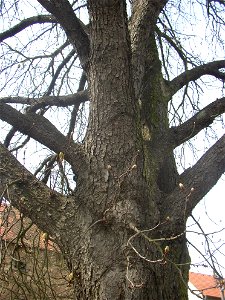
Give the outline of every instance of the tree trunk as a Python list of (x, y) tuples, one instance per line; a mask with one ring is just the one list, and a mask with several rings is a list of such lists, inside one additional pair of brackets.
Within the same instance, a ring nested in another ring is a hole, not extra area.
[[(58, 0), (37, 0), (51, 15), (40, 15), (23, 20), (0, 35), (1, 42), (37, 23), (53, 22), (55, 26), (48, 30), (50, 35), (63, 29), (68, 41), (56, 49), (47, 49), (52, 42), (47, 43), (42, 55), (50, 59), (43, 76), (41, 63), (39, 72), (35, 61), (40, 56), (30, 56), (26, 52), (38, 38), (43, 46), (44, 31), (30, 30), (36, 32), (20, 51), (4, 43), (3, 48), (8, 58), (2, 68), (6, 78), (2, 89), (13, 93), (14, 85), (20, 87), (26, 77), (33, 77), (31, 86), (20, 90), (28, 93), (27, 97), (4, 97), (0, 99), (0, 119), (13, 126), (4, 143), (8, 147), (17, 130), (40, 143), (55, 153), (52, 165), (65, 159), (76, 175), (76, 189), (64, 195), (46, 185), (50, 173), (40, 180), (26, 170), (0, 142), (0, 199), (7, 200), (51, 237), (60, 247), (68, 263), (74, 283), (74, 299), (117, 300), (141, 299), (187, 300), (187, 286), (190, 261), (186, 244), (185, 231), (186, 220), (196, 205), (216, 183), (225, 170), (225, 136), (221, 137), (197, 162), (193, 167), (178, 175), (173, 152), (176, 147), (189, 140), (211, 124), (225, 109), (225, 97), (216, 100), (199, 111), (188, 120), (174, 127), (169, 128), (168, 104), (174, 94), (190, 83), (206, 75), (210, 75), (224, 82), (225, 60), (220, 60), (198, 65), (201, 60), (195, 59), (190, 63), (191, 56), (180, 43), (180, 37), (186, 34), (173, 28), (170, 19), (175, 7), (166, 0), (129, 0), (132, 12), (128, 21), (126, 0), (87, 0), (90, 22), (86, 27), (76, 16), (78, 1)], [(46, 111), (51, 106), (63, 107), (74, 105), (67, 137), (42, 114), (36, 110)], [(73, 67), (67, 64), (76, 52), (84, 73), (79, 87), (84, 86), (87, 78), (88, 90), (65, 96), (55, 96), (63, 90), (68, 91), (74, 88), (69, 82), (63, 89), (57, 80), (68, 78), (72, 82)], [(72, 138), (79, 104), (90, 101), (89, 122), (83, 144), (77, 143)], [(163, 79), (161, 60), (165, 69), (171, 62), (176, 64), (173, 57), (178, 57), (185, 66), (183, 72), (171, 80)], [(51, 72), (53, 77), (45, 96), (38, 99), (29, 97), (37, 93), (38, 81), (42, 84), (38, 93), (42, 95)], [(26, 113), (19, 112), (10, 104), (26, 105)], [(74, 47), (60, 64), (58, 58), (64, 56), (70, 46)], [(177, 11), (188, 20), (181, 8), (178, 4)], [(159, 57), (157, 40), (162, 48)], [(25, 145), (23, 141), (18, 147), (16, 142), (16, 150)], [(216, 21), (220, 18), (215, 9)], [(165, 49), (161, 42), (166, 39)], [(80, 1), (84, 7), (86, 1)], [(41, 79), (36, 81), (38, 73)], [(194, 68), (187, 69), (190, 64)], [(65, 69), (65, 76), (61, 73)]]
[[(187, 250), (185, 244), (185, 238), (182, 234), (184, 230), (185, 221), (175, 228), (169, 218), (161, 217), (159, 203), (165, 203), (166, 193), (174, 187), (176, 173), (174, 160), (164, 159), (168, 154), (166, 149), (155, 149), (155, 142), (168, 127), (167, 112), (167, 105), (164, 100), (161, 88), (161, 69), (153, 35), (152, 53), (149, 57), (151, 61), (157, 57), (153, 68), (143, 71), (150, 74), (151, 86), (143, 87), (138, 100), (133, 80), (138, 80), (133, 73), (131, 45), (127, 22), (126, 10), (123, 1), (89, 1), (89, 10), (91, 15), (90, 42), (90, 63), (87, 70), (87, 75), (91, 102), (89, 123), (85, 143), (86, 152), (88, 153), (89, 167), (85, 178), (79, 179), (76, 192), (76, 199), (80, 199), (80, 205), (88, 211), (85, 220), (78, 221), (84, 226), (79, 234), (79, 242), (72, 229), (69, 250), (74, 276), (75, 299), (150, 299), (187, 299), (186, 285), (188, 269), (179, 265), (188, 261)], [(167, 183), (164, 173), (166, 169), (172, 183)]]
[[(180, 264), (187, 263), (188, 259), (184, 237), (178, 238), (175, 243), (165, 242), (156, 246), (154, 241), (146, 241), (146, 237), (138, 236), (132, 242), (133, 246), (139, 254), (135, 253), (126, 242), (132, 234), (122, 226), (116, 228), (112, 224), (100, 222), (92, 227), (83, 239), (76, 259), (73, 266), (75, 271), (74, 276), (74, 281), (75, 299), (146, 299), (153, 300), (163, 299), (167, 300), (178, 299), (187, 299), (187, 269), (184, 271)], [(164, 250), (166, 246), (170, 246), (170, 252), (166, 258), (162, 255), (161, 246)], [(141, 257), (142, 254), (145, 258)]]

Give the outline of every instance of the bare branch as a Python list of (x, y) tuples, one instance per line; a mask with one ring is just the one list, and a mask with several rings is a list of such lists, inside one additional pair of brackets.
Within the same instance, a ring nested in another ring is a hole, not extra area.
[(210, 190), (217, 182), (221, 176), (225, 171), (225, 134), (197, 161), (197, 162), (193, 167), (188, 169), (182, 174), (178, 180), (178, 183), (181, 183), (180, 188), (179, 186), (169, 195), (165, 201), (166, 204), (164, 208), (164, 216), (168, 216), (177, 221), (180, 222), (180, 217), (182, 217), (186, 220), (191, 213), (194, 208), (198, 203)]
[(176, 127), (171, 127), (169, 135), (174, 148), (195, 136), (197, 134), (203, 129), (207, 127), (211, 124), (212, 124), (216, 117), (220, 115), (225, 112), (225, 97), (218, 99), (207, 106), (181, 125)]
[(188, 58), (187, 60), (186, 54), (182, 48), (179, 44), (174, 37), (172, 38), (168, 35), (163, 32), (157, 27), (156, 30), (157, 35), (161, 38), (163, 38), (172, 46), (179, 56), (183, 62), (186, 69), (187, 66), (187, 64)]
[(51, 15), (37, 15), (39, 16), (34, 16), (26, 19), (22, 21), (13, 27), (0, 34), (0, 42), (1, 42), (8, 38), (13, 36), (22, 31), (28, 27), (35, 24), (51, 23), (55, 23), (57, 22), (55, 17)]
[(56, 18), (60, 24), (64, 29), (68, 37), (76, 49), (83, 67), (85, 69), (88, 60), (89, 52), (89, 38), (87, 34), (81, 21), (77, 18), (69, 1), (65, 0), (61, 0), (60, 2), (55, 0), (51, 1), (43, 0), (38, 0), (38, 2)]
[(33, 111), (39, 109), (47, 107), (45, 106), (50, 106), (65, 107), (77, 104), (78, 103), (83, 103), (89, 101), (88, 94), (88, 90), (83, 90), (85, 91), (80, 91), (75, 94), (68, 95), (64, 96), (46, 96), (39, 98), (16, 97), (6, 97), (0, 98), (0, 104), (2, 103), (21, 104), (26, 105), (30, 105), (31, 107), (30, 109)]
[(207, 63), (184, 72), (175, 78), (170, 82), (169, 82), (168, 86), (170, 90), (171, 96), (172, 96), (184, 86), (190, 82), (199, 79), (201, 76), (206, 75), (210, 75), (215, 76), (215, 77), (224, 81), (225, 79), (225, 73), (223, 72), (219, 72), (220, 69), (225, 68), (225, 60), (217, 60), (219, 61), (215, 61)]
[(66, 160), (70, 163), (72, 167), (77, 173), (86, 166), (86, 161), (84, 152), (82, 146), (74, 143), (72, 140), (64, 136), (61, 132), (57, 130), (55, 126), (43, 116), (30, 112), (26, 114), (22, 114), (10, 106), (6, 104), (0, 103), (0, 119), (10, 124), (16, 129), (25, 134), (31, 137), (42, 144), (46, 146), (50, 149), (57, 153), (63, 152)]
[[(71, 116), (69, 128), (67, 136), (70, 136), (74, 131), (75, 126), (77, 117), (77, 115), (81, 102), (78, 102), (74, 105), (73, 110), (71, 113)], [(87, 78), (85, 72), (83, 72), (81, 77), (80, 80), (79, 86), (78, 88), (78, 92), (81, 91), (85, 90), (84, 89)]]
[(70, 60), (75, 54), (76, 53), (74, 49), (72, 49), (72, 50), (57, 68), (57, 69), (49, 85), (48, 89), (45, 94), (48, 95), (52, 94), (51, 93), (54, 88), (56, 81), (61, 71), (64, 67)]

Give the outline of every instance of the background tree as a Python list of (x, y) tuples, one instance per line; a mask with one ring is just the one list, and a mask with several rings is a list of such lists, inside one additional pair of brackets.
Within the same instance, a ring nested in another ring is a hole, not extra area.
[[(192, 3), (188, 1), (144, 0), (135, 0), (130, 3), (120, 0), (78, 1), (55, 0), (21, 1), (1, 1), (2, 15), (6, 23), (0, 36), (2, 44), (2, 97), (0, 103), (0, 119), (12, 126), (0, 147), (0, 194), (54, 239), (60, 247), (74, 276), (74, 299), (187, 299), (187, 285), (189, 260), (185, 235), (186, 220), (196, 205), (216, 183), (225, 169), (225, 136), (221, 137), (192, 167), (178, 174), (173, 152), (175, 148), (187, 142), (213, 123), (225, 110), (224, 96), (211, 100), (210, 104), (201, 103), (200, 91), (208, 88), (207, 75), (218, 83), (224, 82), (225, 61), (217, 49), (212, 61), (205, 61), (191, 49), (193, 38), (189, 30), (195, 29), (202, 15), (208, 19), (207, 35), (211, 31), (211, 43), (219, 48), (222, 43), (223, 25), (224, 1), (197, 1)], [(40, 165), (34, 173), (33, 160), (27, 160), (25, 150), (23, 156), (25, 165), (32, 163), (31, 173), (15, 158), (20, 148), (28, 149), (30, 138), (43, 145), (44, 151), (38, 145)], [(70, 186), (69, 176), (74, 176), (75, 187)], [(32, 14), (25, 17), (22, 12), (27, 10)], [(4, 125), (3, 130), (8, 131), (8, 125)], [(185, 48), (190, 42), (189, 53)], [(84, 120), (88, 112), (88, 123)], [(199, 85), (204, 80), (207, 85)], [(85, 13), (89, 21), (85, 21)]]

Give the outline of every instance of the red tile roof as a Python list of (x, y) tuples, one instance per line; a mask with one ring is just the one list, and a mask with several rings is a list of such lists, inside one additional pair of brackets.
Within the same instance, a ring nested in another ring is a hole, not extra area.
[(213, 276), (197, 273), (189, 272), (189, 281), (195, 286), (197, 290), (201, 291), (204, 296), (216, 297), (220, 299), (221, 299), (220, 285), (225, 287), (225, 282), (224, 280), (220, 281), (215, 279)]

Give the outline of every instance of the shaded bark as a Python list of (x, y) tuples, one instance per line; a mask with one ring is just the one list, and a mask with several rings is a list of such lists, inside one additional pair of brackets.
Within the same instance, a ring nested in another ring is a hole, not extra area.
[[(44, 230), (49, 232), (56, 240), (69, 263), (74, 279), (74, 299), (166, 300), (187, 299), (187, 287), (189, 258), (185, 238), (185, 228), (186, 220), (194, 207), (219, 178), (225, 169), (224, 156), (225, 145), (223, 136), (194, 166), (179, 177), (173, 154), (174, 148), (213, 122), (214, 118), (225, 111), (224, 99), (219, 99), (205, 108), (186, 122), (175, 128), (169, 128), (168, 103), (172, 95), (189, 82), (208, 73), (223, 80), (223, 74), (219, 70), (224, 67), (224, 61), (213, 62), (185, 72), (170, 82), (164, 80), (155, 36), (156, 22), (167, 1), (139, 0), (133, 1), (132, 14), (129, 25), (126, 10), (126, 2), (115, 0), (89, 0), (90, 29), (88, 33), (75, 14), (68, 0), (54, 1), (38, 0), (55, 17), (64, 30), (75, 49), (69, 55), (78, 54), (85, 73), (83, 87), (87, 77), (88, 90), (67, 96), (46, 96), (39, 99), (19, 98), (3, 98), (0, 102), (0, 118), (13, 126), (17, 130), (35, 139), (56, 153), (62, 152), (64, 156), (78, 176), (74, 193), (66, 197), (52, 191), (23, 168), (1, 144), (0, 149), (0, 193)], [(35, 113), (37, 109), (44, 108), (49, 105), (62, 107), (75, 105), (72, 116), (69, 132), (71, 133), (75, 125), (76, 114), (79, 104), (90, 99), (90, 109), (89, 122), (83, 145), (77, 144), (63, 134), (44, 117)], [(25, 115), (5, 103), (17, 103), (26, 104), (29, 109)], [(178, 182), (184, 183), (184, 189), (179, 189)], [(201, 185), (202, 180), (208, 183), (206, 188)]]
[[(179, 242), (182, 246), (171, 255), (171, 263), (146, 262), (127, 246), (127, 241), (131, 235), (135, 233), (133, 228), (153, 228), (159, 221), (159, 214), (155, 198), (161, 196), (155, 180), (158, 175), (159, 163), (156, 159), (156, 168), (152, 166), (154, 143), (148, 150), (145, 141), (145, 133), (136, 126), (146, 118), (146, 122), (143, 126), (150, 125), (154, 134), (161, 132), (165, 126), (157, 126), (164, 115), (159, 106), (154, 107), (154, 113), (147, 117), (147, 112), (152, 112), (147, 103), (146, 94), (143, 94), (143, 111), (142, 120), (138, 119), (137, 114), (138, 107), (133, 88), (133, 78), (131, 68), (131, 50), (129, 46), (129, 35), (127, 30), (125, 6), (120, 1), (110, 2), (106, 5), (104, 1), (89, 1), (89, 7), (93, 26), (90, 29), (91, 40), (90, 67), (88, 71), (89, 88), (91, 101), (90, 118), (87, 135), (85, 139), (86, 150), (89, 154), (90, 160), (88, 179), (88, 188), (92, 191), (92, 195), (88, 200), (87, 206), (96, 216), (97, 221), (85, 235), (76, 267), (79, 272), (75, 282), (76, 299), (173, 299), (174, 294), (184, 300), (186, 292), (180, 274), (176, 268), (176, 264), (186, 260), (182, 254), (185, 248), (183, 236)], [(162, 257), (160, 250), (163, 245), (158, 245), (159, 249), (152, 243), (147, 241), (146, 237), (135, 238), (135, 249), (147, 256), (154, 262)], [(156, 230), (150, 236), (153, 240), (160, 233)], [(154, 74), (160, 78), (160, 69), (157, 68)], [(172, 269), (174, 269), (174, 277), (167, 278)], [(174, 289), (166, 288), (172, 286), (174, 282), (178, 282)], [(113, 56), (118, 58), (113, 64), (111, 63)], [(167, 238), (167, 232), (163, 229), (163, 235)], [(175, 229), (180, 233), (184, 227)], [(155, 98), (155, 94), (151, 92), (150, 97)], [(173, 233), (168, 230), (168, 238)], [(144, 153), (139, 150), (145, 148)], [(152, 285), (156, 287), (153, 291)]]

